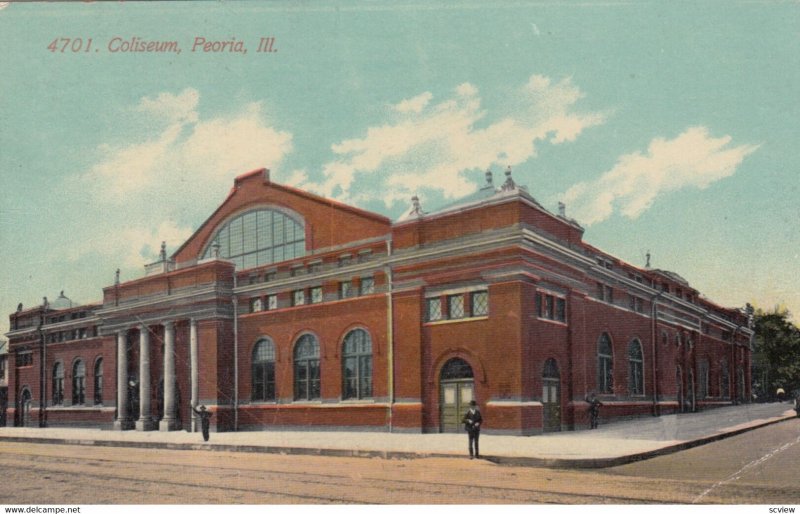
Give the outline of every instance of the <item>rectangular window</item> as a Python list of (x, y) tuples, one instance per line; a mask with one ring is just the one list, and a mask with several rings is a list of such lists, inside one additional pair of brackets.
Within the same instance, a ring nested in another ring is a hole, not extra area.
[(448, 313), (450, 319), (457, 319), (465, 317), (464, 298), (464, 294), (459, 294), (457, 295), (451, 295), (447, 297), (448, 305)]
[(359, 250), (357, 258), (359, 263), (366, 262), (370, 258), (372, 254), (372, 250), (371, 249), (367, 249), (365, 250)]
[(250, 300), (250, 311), (251, 313), (258, 312), (262, 310), (262, 302), (261, 298), (254, 298)]
[(310, 300), (312, 304), (321, 303), (323, 300), (323, 291), (321, 286), (320, 286), (310, 288)]
[(543, 297), (542, 293), (537, 292), (535, 296), (535, 312), (537, 317), (542, 317), (543, 313)]
[(554, 319), (554, 297), (550, 295), (545, 295), (544, 310), (544, 316), (548, 319)]
[(33, 356), (32, 352), (25, 352), (21, 353), (16, 353), (16, 366), (19, 367), (32, 366), (33, 362)]
[(308, 268), (307, 269), (309, 274), (312, 273), (317, 273), (321, 271), (322, 267), (322, 263), (320, 262), (313, 262), (308, 264)]
[(433, 321), (442, 320), (441, 298), (430, 298), (426, 302), (427, 321)]
[(278, 300), (277, 295), (273, 294), (274, 295), (268, 295), (266, 298), (266, 306), (267, 310), (274, 310), (278, 308)]
[(272, 281), (276, 279), (277, 273), (276, 271), (270, 271), (265, 273), (264, 277), (264, 281), (267, 282)]
[(340, 299), (344, 299), (349, 298), (353, 295), (353, 289), (351, 281), (344, 281), (339, 283), (339, 295)]
[(305, 291), (302, 289), (293, 291), (292, 296), (292, 305), (296, 306), (305, 305)]
[(562, 322), (566, 322), (566, 302), (564, 298), (556, 298), (556, 305), (555, 320)]
[(488, 291), (480, 291), (478, 292), (473, 292), (471, 296), (472, 316), (488, 316)]
[(374, 277), (362, 277), (360, 284), (360, 295), (366, 295), (374, 293)]
[(344, 255), (339, 257), (338, 264), (339, 267), (342, 267), (350, 265), (352, 261), (352, 257), (349, 255)]

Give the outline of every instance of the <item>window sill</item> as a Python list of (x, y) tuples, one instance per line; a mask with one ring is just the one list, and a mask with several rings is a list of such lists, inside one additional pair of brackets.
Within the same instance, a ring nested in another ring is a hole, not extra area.
[(424, 325), (432, 326), (450, 324), (454, 323), (467, 322), (487, 320), (489, 316), (478, 316), (474, 317), (468, 317), (452, 319), (448, 319), (424, 322)]

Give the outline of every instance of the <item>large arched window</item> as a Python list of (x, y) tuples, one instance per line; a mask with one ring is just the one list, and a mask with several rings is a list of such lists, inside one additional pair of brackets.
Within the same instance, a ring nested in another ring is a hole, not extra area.
[(73, 366), (72, 389), (72, 405), (81, 405), (85, 403), (85, 366), (83, 360), (77, 360)]
[(723, 359), (720, 364), (720, 394), (723, 399), (730, 399), (730, 380), (729, 373), (728, 364), (727, 360)]
[(294, 400), (310, 400), (320, 398), (320, 357), (319, 344), (316, 338), (310, 334), (305, 334), (299, 338), (295, 345), (294, 354), (294, 369), (295, 373), (294, 380)]
[(643, 374), (644, 370), (643, 361), (643, 354), (640, 341), (635, 339), (630, 342), (628, 349), (629, 375), (629, 393), (632, 395), (644, 395), (644, 385)]
[(219, 244), (219, 256), (233, 261), (238, 269), (246, 269), (300, 257), (305, 254), (305, 228), (303, 223), (278, 210), (272, 209), (258, 209), (243, 213), (226, 222), (209, 243), (202, 258), (212, 257), (215, 244)]
[(598, 374), (597, 378), (598, 386), (598, 392), (602, 394), (609, 394), (613, 393), (613, 357), (611, 339), (605, 332), (600, 338), (598, 345)]
[(441, 380), (449, 380), (473, 378), (473, 371), (470, 365), (462, 359), (458, 358), (452, 358), (444, 365), (441, 371)]
[(99, 358), (96, 362), (94, 368), (94, 404), (103, 404), (103, 359)]
[(64, 367), (61, 362), (57, 362), (53, 369), (52, 392), (52, 401), (53, 405), (62, 405), (64, 397)]
[(372, 346), (369, 334), (364, 329), (355, 329), (347, 334), (344, 340), (342, 353), (343, 395), (344, 399), (372, 397)]
[(262, 338), (256, 344), (253, 350), (252, 359), (252, 388), (251, 399), (254, 401), (272, 401), (276, 399), (275, 382), (275, 347), (273, 342), (266, 338)]
[(703, 399), (709, 396), (709, 363), (707, 359), (701, 359), (698, 363), (698, 375), (697, 394), (698, 398)]

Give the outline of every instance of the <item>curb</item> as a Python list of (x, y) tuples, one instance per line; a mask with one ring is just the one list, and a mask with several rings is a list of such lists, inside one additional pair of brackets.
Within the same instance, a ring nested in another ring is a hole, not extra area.
[[(17, 442), (39, 444), (55, 444), (85, 446), (175, 450), (186, 451), (208, 451), (317, 456), (395, 459), (438, 458), (453, 458), (466, 459), (466, 455), (449, 453), (396, 451), (390, 450), (370, 450), (240, 445), (201, 443), (178, 443), (77, 439), (60, 439), (56, 438), (7, 436), (0, 435), (0, 442)], [(598, 469), (619, 466), (677, 452), (732, 437), (759, 428), (794, 419), (796, 416), (787, 416), (746, 427), (688, 441), (650, 451), (615, 457), (588, 459), (570, 459), (527, 457), (486, 456), (480, 459), (499, 465), (564, 469)]]

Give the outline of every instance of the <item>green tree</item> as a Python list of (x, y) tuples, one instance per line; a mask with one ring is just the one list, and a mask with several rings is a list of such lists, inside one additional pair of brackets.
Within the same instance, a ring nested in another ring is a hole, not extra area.
[(771, 311), (766, 312), (759, 309), (755, 314), (755, 333), (753, 363), (753, 377), (754, 389), (761, 398), (774, 399), (777, 388), (783, 388), (788, 396), (800, 390), (800, 329), (790, 321), (790, 314), (788, 310), (777, 307)]

